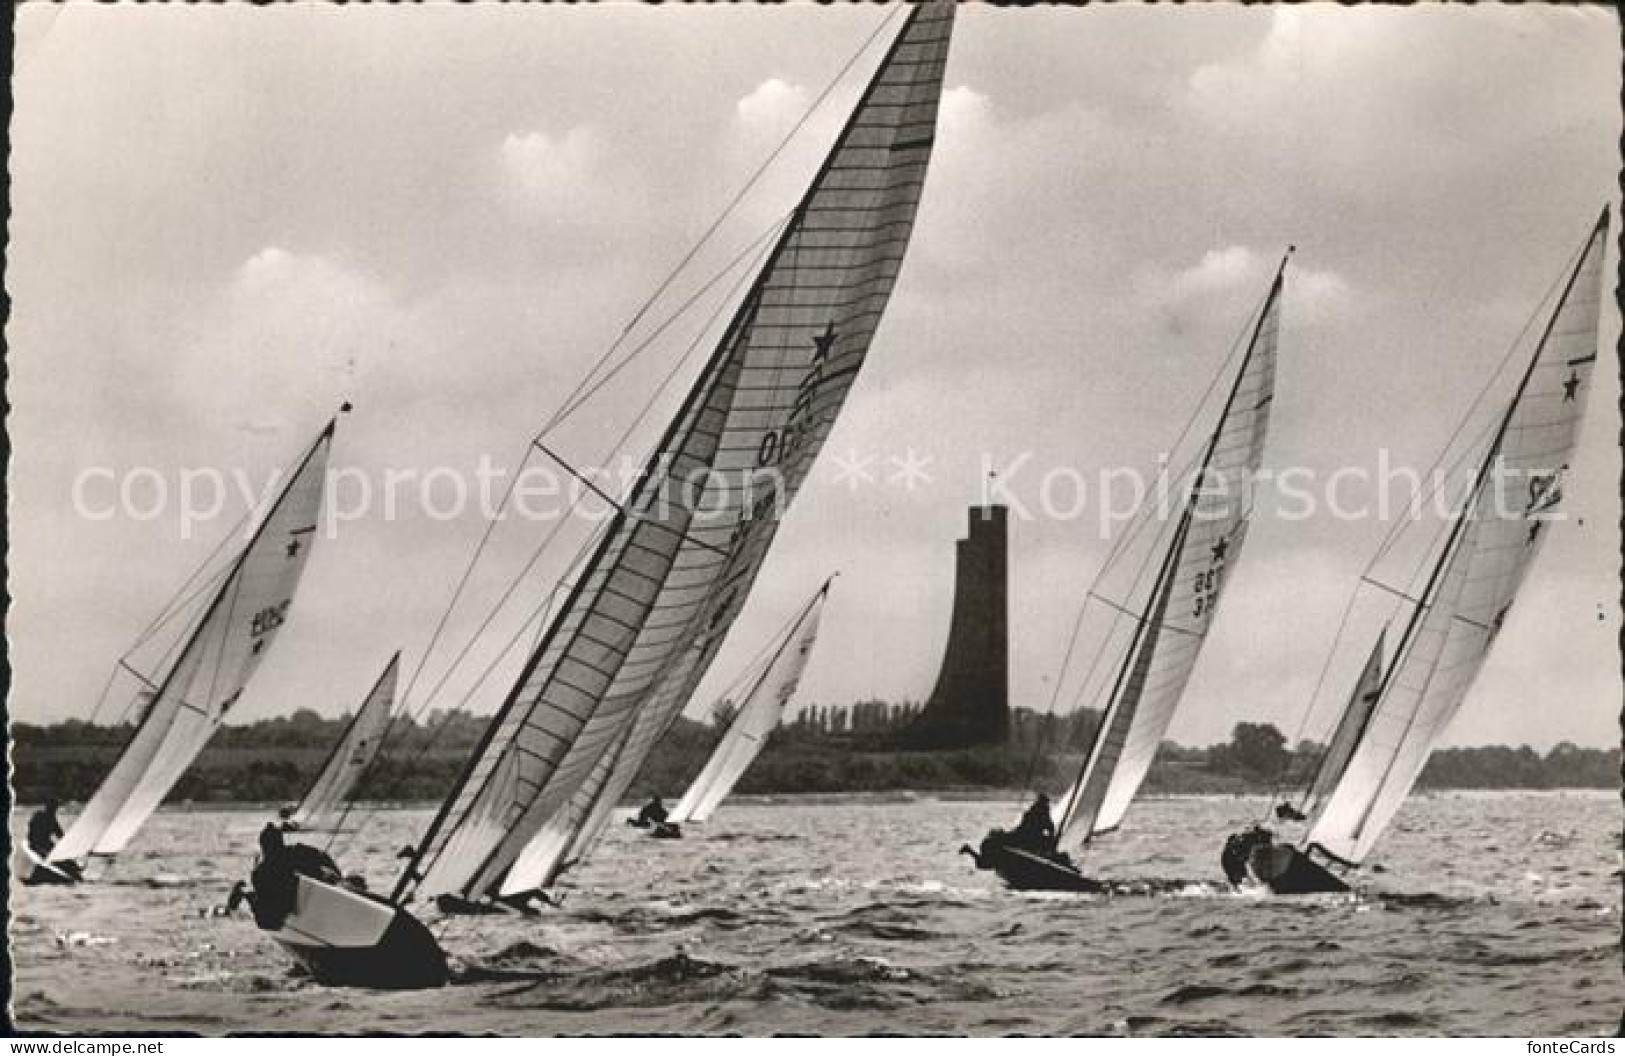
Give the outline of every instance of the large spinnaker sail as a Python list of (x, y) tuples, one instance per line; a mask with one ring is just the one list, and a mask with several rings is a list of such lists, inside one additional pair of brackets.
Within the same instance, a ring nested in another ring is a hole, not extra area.
[(1405, 799), (1438, 740), (1465, 700), (1551, 522), (1559, 516), (1563, 482), (1575, 442), (1596, 357), (1608, 215), (1606, 209), (1588, 238), (1520, 386), (1508, 408), (1498, 438), (1492, 442), (1449, 539), (1435, 571), (1436, 591), (1424, 592), (1411, 643), (1402, 643), (1367, 730), (1340, 785), (1325, 803), (1306, 840), (1345, 862), (1363, 862)]
[(792, 630), (779, 651), (733, 717), (713, 753), (674, 808), (670, 820), (678, 823), (707, 821), (757, 756), (780, 721), (801, 680), (816, 640), (825, 592), (821, 591)]
[(1283, 259), (1260, 312), (1228, 400), (1216, 426), (1151, 591), (1142, 623), (1137, 627), (1084, 770), (1065, 800), (1059, 827), (1062, 839), (1073, 835), (1084, 840), (1118, 827), (1167, 731), (1211, 625), (1217, 604), (1246, 539), (1252, 490), (1267, 433), (1273, 397), (1285, 263)]
[(87, 853), (113, 854), (123, 849), (200, 753), (242, 693), (284, 622), (314, 542), (319, 520), (334, 424), (330, 422), (305, 456), (281, 495), (246, 545), (163, 678), (123, 754), (51, 854), (52, 861), (75, 859)]
[[(893, 287), (916, 214), (932, 144), (953, 15), (952, 0), (936, 0), (912, 9), (807, 194), (796, 209), (625, 506), (617, 516), (433, 824), (397, 890), (478, 897), (498, 885), (531, 838), (562, 808), (661, 687), (687, 684), (703, 673), (749, 592), (782, 514), (810, 469), (856, 377)], [(672, 498), (693, 480), (704, 481), (694, 502)]]
[(1384, 662), (1386, 629), (1380, 634), (1356, 683), (1355, 689), (1324, 752), (1304, 798), (1304, 805), (1321, 804), (1340, 782), (1353, 756), (1356, 747), (1366, 731), (1380, 697)]
[(289, 820), (303, 830), (320, 829), (336, 824), (336, 814), (360, 778), (376, 757), (388, 728), (397, 686), (400, 653), (396, 651), (337, 743), (315, 779)]

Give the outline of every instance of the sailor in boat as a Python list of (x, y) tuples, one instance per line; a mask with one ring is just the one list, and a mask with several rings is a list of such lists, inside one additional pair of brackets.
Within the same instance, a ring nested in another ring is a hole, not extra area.
[(282, 830), (275, 823), (268, 823), (258, 836), (261, 850), (247, 885), (240, 881), (233, 887), (226, 906), (229, 913), (244, 901), (248, 902), (258, 925), (265, 930), (277, 930), (294, 908), (299, 874), (330, 884), (344, 883), (344, 877), (330, 856), (320, 849), (303, 844), (287, 844)]
[(300, 827), (293, 817), (298, 808), (294, 805), (285, 805), (278, 809), (278, 826), (284, 832), (300, 831)]
[(966, 846), (960, 852), (969, 854), (980, 869), (992, 869), (998, 851), (1005, 849), (1022, 850), (1042, 857), (1060, 860), (1068, 858), (1056, 849), (1057, 836), (1048, 795), (1041, 793), (1023, 815), (1013, 830), (992, 829), (985, 837), (979, 851)]
[(1221, 854), (1221, 865), (1231, 888), (1241, 888), (1252, 875), (1250, 867), (1256, 852), (1267, 850), (1273, 845), (1274, 833), (1260, 824), (1255, 824), (1248, 829), (1234, 834), (1227, 839)]
[[(57, 816), (58, 804), (54, 798), (48, 798), (30, 818), (27, 833), (27, 845), (30, 852), (42, 862), (48, 861), (51, 852), (64, 833)], [(53, 863), (50, 869), (36, 867), (25, 881), (30, 884), (47, 883), (67, 883), (82, 879), (78, 863), (68, 862)]]
[(661, 798), (657, 795), (651, 799), (629, 823), (633, 826), (639, 828), (647, 828), (661, 825), (667, 822), (669, 813)]
[(1050, 802), (1046, 794), (1040, 793), (1035, 801), (1023, 815), (1014, 831), (1008, 835), (1010, 844), (1042, 854), (1048, 854), (1054, 851), (1056, 836)]
[(57, 816), (57, 802), (53, 799), (47, 799), (30, 818), (27, 837), (29, 849), (41, 858), (47, 858), (57, 842), (64, 835)]

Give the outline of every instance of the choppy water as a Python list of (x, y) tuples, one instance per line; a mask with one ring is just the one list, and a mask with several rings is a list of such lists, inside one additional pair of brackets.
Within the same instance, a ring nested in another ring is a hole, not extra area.
[[(1360, 897), (1284, 899), (1221, 891), (1216, 856), (1225, 832), (1259, 814), (1259, 800), (1188, 798), (1137, 803), (1127, 829), (1088, 855), (1086, 870), (1103, 876), (1187, 881), (1173, 896), (1104, 898), (1011, 893), (954, 851), (992, 825), (1014, 821), (1016, 804), (934, 803), (727, 806), (684, 841), (655, 841), (618, 826), (574, 877), (564, 908), (535, 918), (428, 919), (457, 963), (461, 981), (442, 991), (399, 994), (323, 989), (300, 977), (248, 919), (206, 916), (248, 864), (263, 815), (248, 812), (162, 813), (117, 862), (92, 868), (103, 881), (72, 889), (13, 890), (14, 1014), (21, 1029), (225, 1031), (449, 1031), (527, 1034), (635, 1032), (768, 1033), (1432, 1034), (1563, 1035), (1610, 1033), (1620, 1020), (1618, 800), (1608, 793), (1458, 794), (1412, 799), (1376, 857), (1384, 867)], [(425, 812), (379, 813), (357, 842), (337, 844), (341, 864), (386, 888), (399, 869), (392, 852), (422, 828)]]

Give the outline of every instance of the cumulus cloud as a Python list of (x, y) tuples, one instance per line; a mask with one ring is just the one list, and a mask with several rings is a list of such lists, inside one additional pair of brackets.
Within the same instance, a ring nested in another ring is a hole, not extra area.
[(589, 217), (603, 206), (600, 168), (605, 150), (599, 136), (591, 127), (577, 126), (555, 135), (542, 131), (513, 132), (504, 137), (499, 149), (503, 169), (524, 203), (550, 217), (558, 219)]
[(736, 117), (744, 127), (758, 134), (782, 136), (807, 109), (809, 98), (806, 87), (790, 83), (778, 77), (771, 77), (760, 84), (749, 94), (739, 99), (735, 106)]

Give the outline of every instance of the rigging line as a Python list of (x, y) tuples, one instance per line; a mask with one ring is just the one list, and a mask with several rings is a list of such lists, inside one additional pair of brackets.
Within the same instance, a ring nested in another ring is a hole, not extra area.
[[(1495, 431), (1496, 423), (1492, 420), (1483, 425), (1472, 441), (1464, 446), (1441, 475), (1439, 471), (1444, 459), (1443, 452), (1429, 469), (1426, 489), (1413, 497), (1408, 510), (1419, 511), (1423, 505), (1430, 502), (1446, 488), (1451, 486), (1452, 479), (1467, 465), (1476, 463), (1481, 447)], [(1391, 527), (1374, 555), (1368, 562), (1362, 574), (1371, 574), (1379, 563), (1389, 555), (1415, 521), (1415, 517), (1407, 515)]]
[[(1510, 427), (1523, 400), (1562, 310), (1577, 281), (1586, 256), (1602, 225), (1606, 225), (1609, 213), (1606, 207), (1567, 269), (1561, 292), (1551, 306), (1541, 334), (1499, 421), (1498, 428), (1466, 493), (1457, 516), (1451, 521), (1449, 535), (1422, 591), (1423, 599), (1436, 598), (1445, 585), (1442, 578), (1466, 541), (1473, 507), (1485, 487)], [(1395, 652), (1395, 663), (1385, 671), (1377, 691), (1379, 708), (1402, 662), (1415, 647), (1420, 624), (1427, 605), (1414, 608)], [(1359, 839), (1399, 758), (1397, 751), (1390, 759), (1378, 784), (1376, 793), (1367, 803), (1354, 832)], [(1399, 742), (1402, 746), (1414, 728), (1420, 707), (1412, 709)], [(1443, 646), (1429, 668), (1423, 694), (1427, 691), (1437, 673)], [(1457, 587), (1458, 604), (1462, 587)]]
[[(566, 581), (562, 579), (518, 628), (459, 702), (459, 706), (467, 701), (478, 689), (496, 666), (512, 655), (515, 646), (529, 628), (542, 620)], [(425, 718), (421, 711), (417, 716), (401, 714), (392, 719), (390, 729), (386, 730), (385, 739), (396, 724), (404, 719), (410, 727), (424, 730), (424, 741), (405, 761), (405, 769), (411, 771), (438, 745), (450, 722), (431, 727), (420, 725), (418, 720)], [(357, 802), (353, 797), (347, 800), (335, 830), (329, 840), (327, 850), (331, 848)], [(385, 755), (386, 744), (381, 744), (373, 760), (357, 780), (358, 788)], [(379, 807), (375, 803), (358, 817), (355, 832), (359, 832), (362, 824), (377, 815)]]
[[(121, 667), (150, 686), (152, 682), (128, 663), (133, 654), (156, 634), (161, 627), (172, 620), (206, 593), (218, 588), (236, 566), (227, 563), (197, 585), (186, 599), (177, 603), (173, 598), (161, 613), (115, 663), (108, 680), (89, 721), (93, 724), (99, 719), (107, 703), (109, 693)], [(188, 640), (192, 629), (187, 627), (162, 652), (154, 665), (156, 671), (162, 672)], [(233, 537), (236, 531), (235, 526), (205, 562), (197, 568), (177, 595), (184, 593), (194, 580), (214, 559), (225, 542)], [(126, 722), (138, 706), (138, 698), (128, 701), (115, 724)]]
[[(1121, 622), (1121, 617), (1114, 617), (1113, 622), (1104, 635), (1085, 675), (1072, 699), (1074, 709), (1087, 706), (1084, 701), (1098, 698), (1107, 688), (1104, 682), (1090, 692), (1088, 686)], [(1160, 528), (1153, 537), (1153, 545), (1148, 546), (1130, 580), (1128, 592), (1131, 597), (1138, 591), (1157, 551), (1155, 542), (1163, 534)], [(1141, 509), (1144, 516), (1137, 516), (1122, 542), (1125, 547), (1153, 520), (1148, 504)], [(1097, 600), (1115, 608), (1112, 602), (1098, 591), (1099, 585), (1110, 570), (1104, 565), (1085, 595), (1086, 600)], [(1194, 452), (1174, 476), (1184, 481), (1201, 457)], [(1109, 555), (1108, 561), (1114, 563), (1122, 558), (1120, 553), (1114, 557)], [(1079, 621), (1085, 616), (1080, 611)], [(1162, 479), (1168, 479), (1166, 470)], [(1165, 526), (1174, 522), (1163, 522)]]
[[(505, 590), (442, 673), (441, 677), (416, 706), (404, 703), (399, 717), (392, 721), (377, 758), (385, 756), (391, 734), (400, 718), (406, 718), (415, 726), (498, 616), (582, 504), (584, 496), (577, 496), (566, 512), (537, 545), (521, 569), (510, 580)], [(553, 607), (566, 583), (598, 545), (603, 533), (593, 532), (589, 536), (572, 561), (543, 600), (465, 692), (455, 707), (463, 707), (505, 657), (510, 655), (514, 644), (539, 617), (545, 630), (547, 611)], [(751, 272), (742, 274), (682, 355), (678, 357), (652, 394), (610, 447), (608, 459), (625, 447), (634, 431), (698, 349), (724, 307)], [(429, 731), (429, 737), (413, 757), (414, 761), (426, 754), (444, 731), (443, 727)], [(463, 590), (480, 555), (478, 550), (457, 590)], [(448, 609), (428, 649), (437, 644), (450, 613)], [(494, 517), (481, 541), (481, 550), (486, 545), (497, 521)], [(504, 499), (504, 507), (518, 482), (517, 473)], [(535, 439), (526, 449), (526, 461), (538, 443)], [(427, 651), (417, 670), (427, 664)]]
[[(232, 561), (228, 578), (237, 575), (246, 564), (248, 557), (265, 532), (276, 512), (287, 498), (322, 444), (331, 442), (336, 423), (336, 416), (307, 449), (289, 480), (253, 531), (244, 547)], [(214, 594), (196, 625), (187, 635), (187, 649), (195, 644), (204, 627), (223, 601), (226, 591), (222, 588)], [(146, 726), (156, 708), (148, 708), (120, 749), (119, 759), (127, 752)], [(153, 698), (154, 702), (158, 701), (173, 682), (178, 672), (175, 667), (171, 667)]]
[(490, 517), (470, 559), (463, 571), (445, 608), (442, 612), (400, 696), (403, 703), (402, 714), (411, 712), (411, 696), (457, 604), (507, 507), (529, 460), (532, 449), (527, 445), (524, 455), (509, 483), (494, 515)]
[[(420, 710), (436, 698), (447, 682), (538, 562), (580, 507), (584, 497), (578, 495), (566, 512), (533, 550), (522, 568), (511, 580), (499, 599), (450, 664), (420, 706)], [(605, 459), (612, 459), (629, 441), (632, 434), (699, 348), (724, 308), (720, 304), (683, 354), (677, 359), (646, 402), (610, 447)], [(748, 271), (738, 277), (725, 302), (730, 299), (749, 275)], [(595, 532), (587, 539), (582, 555), (596, 545), (599, 534)], [(620, 510), (621, 504), (610, 500), (614, 507)], [(573, 564), (581, 561), (579, 553)], [(532, 447), (541, 446), (533, 440)]]
[(631, 521), (649, 524), (657, 529), (664, 530), (673, 535), (680, 535), (684, 541), (727, 558), (733, 557), (732, 553), (726, 549), (704, 541), (687, 531), (679, 533), (658, 521), (650, 520), (623, 506), (621, 502), (603, 490), (593, 481), (537, 439), (533, 441), (533, 445), (615, 510)]
[[(195, 581), (203, 574), (244, 526), (252, 512), (251, 510), (244, 513), (234, 525), (224, 534), (211, 551), (194, 569), (183, 583), (160, 610), (159, 614), (141, 631), (121, 659), (125, 659), (196, 598), (203, 588), (194, 591), (190, 597), (180, 600), (192, 586)], [(207, 578), (211, 581), (217, 579), (221, 574), (219, 570)]]
[[(1284, 292), (1285, 270), (1296, 248), (1290, 244), (1282, 257), (1264, 297), (1250, 319), (1245, 348), (1226, 397), (1213, 426), (1190, 486), (1184, 489), (1180, 519), (1161, 562), (1146, 602), (1145, 617), (1136, 627), (1116, 676), (1106, 707), (1062, 813), (1061, 829), (1070, 829), (1098, 750), (1103, 750), (1113, 710), (1122, 705), (1122, 692), (1132, 664), (1137, 665), (1142, 641), (1147, 641), (1146, 648), (1155, 649), (1155, 639), (1146, 639), (1144, 634), (1154, 612), (1158, 617), (1155, 622), (1161, 623), (1161, 612), (1166, 608), (1178, 571), (1179, 559), (1202, 496), (1198, 492), (1205, 482), (1236, 401), (1258, 348), (1271, 307)], [(1097, 803), (1085, 829), (1084, 845), (1089, 844), (1101, 805)], [(1108, 792), (1112, 774), (1108, 774)]]
[[(690, 786), (705, 773), (717, 751), (733, 730), (743, 719), (749, 703), (765, 682), (774, 665), (790, 646), (795, 633), (812, 612), (815, 605), (825, 596), (834, 576), (832, 575), (820, 588), (766, 643), (734, 683), (717, 699), (722, 700), (749, 683), (750, 687), (744, 703), (737, 706), (732, 716), (724, 723), (719, 723), (720, 733), (707, 752), (700, 769), (689, 782)], [(662, 739), (683, 713), (680, 708), (654, 741)], [(760, 663), (760, 670), (747, 679), (743, 674), (751, 672)], [(610, 768), (610, 777), (620, 760), (616, 759)], [(647, 754), (639, 769), (647, 763)], [(629, 726), (628, 739), (633, 731)], [(687, 796), (686, 788), (683, 797)]]
[[(345, 726), (307, 788), (295, 805), (294, 816), (306, 807), (331, 766), (357, 727), (384, 679), (394, 672), (398, 674), (400, 652), (397, 651), (382, 673), (377, 678), (357, 708), (354, 716)], [(329, 853), (348, 819), (352, 798), (361, 778), (377, 758), (377, 751), (352, 782), (349, 793), (342, 802), (342, 809), (322, 849)], [(317, 818), (316, 808), (322, 804), (310, 803), (309, 819)], [(327, 805), (320, 812), (331, 815), (333, 805)], [(390, 701), (390, 711), (394, 708), (395, 700)]]
[[(885, 16), (867, 38), (842, 66), (781, 140), (739, 189), (684, 256), (634, 314), (600, 359), (566, 399), (560, 409), (544, 426), (541, 435), (545, 435), (560, 424), (601, 386), (594, 386), (592, 392), (582, 393), (602, 366), (683, 272), (757, 184), (762, 177), (855, 65), (907, 5), (900, 5)], [(634, 357), (647, 346), (646, 342), (633, 352)]]
[[(689, 308), (716, 285), (750, 254), (759, 252), (761, 246), (777, 231), (785, 220), (768, 228), (713, 276), (672, 314), (666, 318), (656, 330), (645, 338), (631, 353), (599, 380), (588, 388), (592, 378), (620, 345), (622, 338), (617, 339), (566, 399), (561, 407), (544, 425), (541, 431), (533, 437), (531, 446), (540, 446), (539, 441), (616, 376), (672, 325), (687, 312)], [(438, 644), (447, 624), (494, 532), (502, 513), (507, 507), (530, 455), (530, 449), (528, 445), (524, 458), (505, 492), (496, 514), (488, 524), (446, 607), (416, 665), (401, 696), (403, 701), (409, 701), (434, 649)], [(658, 397), (675, 377), (677, 370), (693, 351), (692, 344), (689, 350), (678, 362), (655, 392), (654, 396)], [(630, 430), (608, 454), (611, 458), (629, 434)], [(655, 401), (651, 398), (635, 424)], [(563, 464), (563, 460), (542, 448), (544, 452)], [(714, 322), (717, 312), (713, 311), (710, 321)], [(675, 272), (667, 279), (667, 285), (675, 276)], [(639, 309), (639, 316), (650, 305), (646, 304), (644, 309)], [(542, 545), (550, 544), (552, 535)], [(723, 217), (718, 217), (717, 224), (721, 223)]]
[[(1344, 639), (1354, 608), (1362, 595), (1361, 584), (1368, 581), (1363, 573), (1351, 588), (1329, 648), (1319, 672), (1308, 704), (1301, 715), (1290, 742), (1294, 746), (1302, 741), (1306, 735), (1312, 718), (1319, 712), (1321, 696), (1326, 686), (1331, 668), (1336, 658), (1338, 646)], [(1291, 763), (1290, 758), (1278, 772), (1260, 821), (1266, 821), (1281, 798), (1281, 793), (1287, 786)], [(1385, 623), (1390, 623), (1398, 617), (1404, 602), (1396, 600), (1389, 610)], [(1448, 525), (1447, 521), (1435, 526), (1428, 550), (1432, 550), (1434, 544)], [(1327, 751), (1338, 720), (1334, 718), (1322, 756)], [(1388, 590), (1384, 585), (1373, 581), (1371, 585)], [(1408, 597), (1396, 591), (1388, 591), (1400, 597)], [(1389, 658), (1390, 663), (1397, 661), (1397, 656)], [(1422, 567), (1427, 567), (1427, 562), (1422, 562)]]
[[(1169, 455), (1178, 450), (1187, 440), (1202, 412), (1222, 380), (1229, 375), (1231, 364), (1242, 350), (1251, 343), (1250, 339), (1269, 304), (1275, 288), (1273, 282), (1233, 338), (1225, 357), (1211, 374), (1209, 381), (1174, 441), (1165, 451)], [(1181, 475), (1200, 458), (1194, 451), (1182, 468)]]
[[(1044, 718), (1055, 715), (1081, 632), (1089, 611), (1088, 602), (1092, 599), (1103, 601), (1121, 614), (1123, 610), (1097, 593), (1101, 583), (1117, 564), (1132, 543), (1152, 520), (1152, 503), (1146, 502), (1109, 550), (1106, 558), (1084, 595), (1084, 602), (1079, 607)], [(1123, 616), (1117, 615), (1104, 632), (1072, 700), (1072, 711), (1082, 708), (1084, 699), (1098, 696), (1107, 688), (1102, 683), (1091, 696), (1088, 687), (1120, 625)], [(1037, 734), (1024, 783), (1024, 791), (1030, 791), (1045, 744), (1042, 728)], [(1130, 579), (1129, 594), (1137, 591), (1156, 551), (1155, 545), (1147, 548)], [(1194, 452), (1176, 474), (1182, 480), (1199, 457)], [(1211, 391), (1221, 374), (1216, 374), (1208, 386)], [(1167, 480), (1168, 472), (1165, 466), (1158, 480)], [(1176, 449), (1185, 436), (1183, 432), (1180, 439), (1170, 450)], [(1204, 394), (1196, 413), (1208, 397)], [(1226, 356), (1226, 367), (1232, 357)]]
[[(698, 301), (715, 287), (743, 261), (754, 255), (759, 255), (762, 247), (779, 234), (794, 215), (793, 209), (765, 228), (757, 237), (717, 271), (698, 289), (605, 375), (588, 387), (584, 382), (577, 389), (544, 425), (536, 435), (537, 440), (548, 435), (567, 418), (578, 410), (660, 337)], [(599, 368), (595, 367), (591, 373), (596, 373)]]
[[(1167, 452), (1177, 451), (1186, 441), (1221, 380), (1229, 374), (1230, 365), (1245, 345), (1251, 345), (1251, 338), (1269, 305), (1275, 286), (1273, 282), (1232, 340), (1228, 351), (1216, 370), (1211, 375), (1208, 383)], [(1137, 516), (1109, 552), (1105, 562), (1091, 583), (1074, 625), (1073, 633), (1061, 671), (1058, 675), (1050, 706), (1051, 714), (1064, 684), (1068, 663), (1086, 612), (1088, 599), (1098, 588), (1127, 548), (1151, 520), (1149, 503), (1142, 505), (1143, 517)], [(1116, 626), (1115, 620), (1093, 661), (1074, 701), (1082, 701), (1088, 682)], [(1131, 580), (1130, 591), (1137, 589), (1150, 562), (1149, 552)], [(1200, 456), (1193, 452), (1179, 472), (1181, 479)], [(1166, 468), (1158, 476), (1159, 483), (1167, 478)]]
[(766, 673), (765, 669), (758, 671), (758, 667), (772, 655), (782, 640), (787, 641), (791, 633), (811, 610), (812, 606), (825, 592), (822, 586), (811, 600), (798, 610), (769, 637), (755, 655), (741, 668), (738, 676), (714, 697), (718, 702), (736, 694), (748, 684), (759, 683)]
[[(1536, 321), (1544, 316), (1543, 308), (1565, 281), (1589, 249), (1591, 240), (1589, 236), (1582, 244), (1577, 254), (1571, 255), (1544, 292), (1473, 399), (1440, 449), (1440, 453), (1429, 469), (1430, 476), (1436, 472), (1449, 453), (1450, 449), (1501, 377)], [(1372, 564), (1386, 554), (1390, 544), (1385, 542)], [(1484, 433), (1497, 430), (1496, 422), (1492, 419)], [(1553, 304), (1552, 313), (1554, 317), (1558, 306)], [(1466, 456), (1458, 455), (1457, 464)]]

